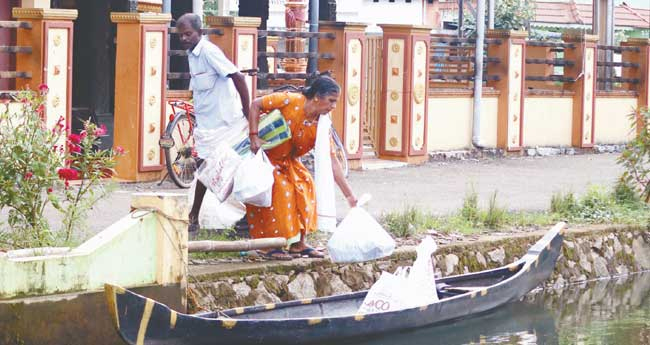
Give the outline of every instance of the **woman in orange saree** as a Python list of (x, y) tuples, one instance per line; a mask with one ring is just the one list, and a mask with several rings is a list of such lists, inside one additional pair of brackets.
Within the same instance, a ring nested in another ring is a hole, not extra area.
[[(315, 145), (318, 122), (320, 115), (328, 113), (335, 108), (340, 92), (340, 87), (331, 77), (320, 76), (302, 93), (275, 93), (255, 99), (250, 106), (249, 121), (249, 133), (252, 152), (256, 152), (264, 142), (258, 137), (258, 122), (261, 113), (277, 109), (284, 115), (293, 137), (286, 142), (272, 149), (265, 151), (270, 161), (275, 167), (271, 206), (266, 208), (246, 205), (249, 228), (251, 238), (284, 237), (289, 245), (289, 250), (273, 250), (262, 253), (268, 258), (284, 260), (291, 260), (292, 254), (311, 257), (324, 257), (323, 253), (309, 246), (305, 241), (305, 235), (317, 229), (316, 192), (312, 176), (298, 158), (310, 151)], [(333, 158), (332, 165), (334, 179), (352, 208), (358, 202), (345, 178), (339, 162)]]

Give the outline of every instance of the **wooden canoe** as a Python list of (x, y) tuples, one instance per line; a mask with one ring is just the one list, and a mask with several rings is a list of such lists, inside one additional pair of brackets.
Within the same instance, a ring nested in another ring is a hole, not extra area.
[(550, 277), (560, 253), (564, 223), (558, 223), (541, 238), (520, 260), (500, 268), (438, 279), (436, 286), (440, 300), (432, 304), (410, 309), (364, 315), (356, 313), (368, 291), (304, 300), (298, 300), (266, 305), (236, 308), (223, 311), (189, 315), (174, 311), (162, 304), (117, 286), (106, 284), (105, 289), (109, 309), (119, 334), (129, 344), (234, 344), (238, 345), (257, 344), (322, 344), (344, 339), (367, 336), (428, 326), (485, 312), (520, 298)]

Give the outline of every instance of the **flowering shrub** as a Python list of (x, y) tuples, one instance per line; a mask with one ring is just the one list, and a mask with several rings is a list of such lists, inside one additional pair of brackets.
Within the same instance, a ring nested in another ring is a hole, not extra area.
[(620, 182), (636, 191), (642, 200), (648, 204), (650, 201), (650, 128), (646, 125), (650, 123), (650, 109), (640, 109), (630, 114), (631, 130), (636, 131), (638, 123), (639, 130), (636, 136), (627, 145), (625, 149), (618, 158), (617, 162), (625, 169), (620, 179)]
[[(44, 119), (44, 107), (48, 89), (46, 85), (40, 85), (38, 92), (20, 91), (17, 98), (21, 103), (20, 110), (15, 114), (10, 113), (8, 105), (0, 114), (0, 209), (4, 212), (8, 208), (6, 222), (9, 226), (0, 228), (0, 246), (5, 245), (15, 248), (49, 246), (60, 245), (71, 240), (74, 229), (78, 229), (85, 214), (99, 199), (107, 194), (108, 190), (101, 179), (112, 176), (116, 155), (124, 153), (121, 148), (110, 150), (100, 150), (96, 149), (100, 137), (106, 133), (106, 129), (89, 122), (84, 123), (84, 130), (79, 134), (69, 134), (64, 118), (61, 116), (53, 128), (47, 128)], [(45, 208), (51, 205), (63, 215), (62, 228), (57, 231), (52, 230), (44, 214)]]

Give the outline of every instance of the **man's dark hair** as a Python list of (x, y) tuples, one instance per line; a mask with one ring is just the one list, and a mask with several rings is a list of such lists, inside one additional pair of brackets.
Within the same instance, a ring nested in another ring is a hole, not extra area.
[(325, 97), (329, 95), (336, 94), (340, 93), (340, 87), (335, 80), (328, 76), (319, 76), (311, 82), (310, 86), (305, 88), (303, 92), (306, 98), (311, 99), (317, 96), (321, 97)]
[(202, 26), (201, 18), (199, 15), (192, 13), (186, 13), (181, 16), (176, 22), (176, 27), (189, 24), (193, 30), (200, 32), (202, 28)]

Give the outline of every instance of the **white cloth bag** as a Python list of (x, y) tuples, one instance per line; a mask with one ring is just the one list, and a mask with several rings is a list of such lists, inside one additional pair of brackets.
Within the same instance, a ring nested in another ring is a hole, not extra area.
[(329, 114), (325, 114), (320, 116), (318, 123), (317, 133), (315, 145), (314, 160), (315, 185), (318, 217), (317, 220), (318, 229), (322, 231), (333, 232), (336, 228), (336, 212), (334, 182), (332, 167), (330, 144), (330, 139), (331, 135), (330, 131), (332, 124)]
[(392, 238), (374, 218), (361, 207), (370, 200), (370, 195), (365, 194), (360, 197), (356, 207), (353, 207), (338, 226), (328, 242), (328, 251), (333, 262), (359, 262), (372, 260), (391, 255), (395, 248), (395, 242)]
[(270, 207), (272, 203), (272, 190), (274, 182), (273, 172), (275, 168), (270, 162), (263, 150), (259, 149), (255, 155), (249, 155), (238, 167), (234, 177), (233, 196), (241, 202), (260, 207)]
[(228, 144), (224, 142), (214, 149), (197, 171), (198, 178), (217, 198), (221, 202), (225, 201), (232, 191), (233, 187), (235, 173), (242, 159)]

